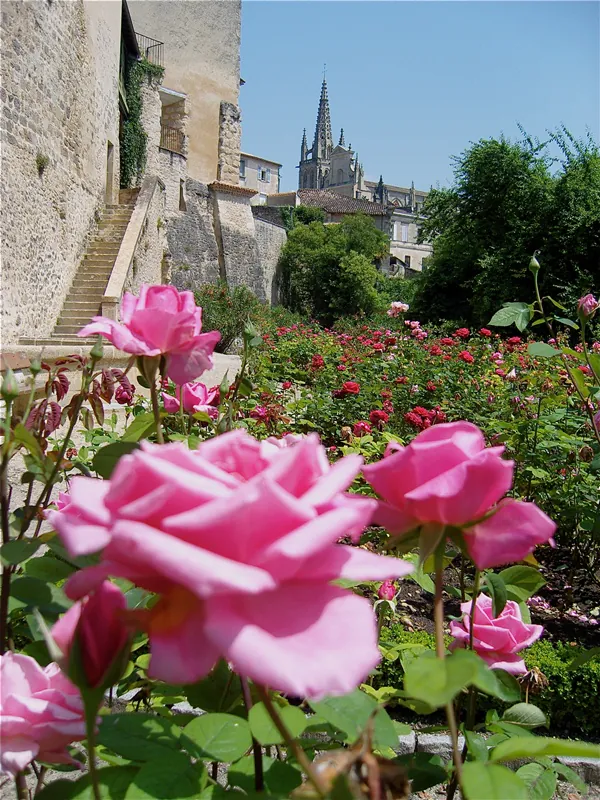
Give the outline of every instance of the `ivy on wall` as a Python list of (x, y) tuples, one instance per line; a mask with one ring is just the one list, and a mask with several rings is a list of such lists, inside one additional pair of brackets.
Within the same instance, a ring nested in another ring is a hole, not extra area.
[(128, 62), (126, 70), (125, 87), (125, 93), (129, 113), (122, 125), (120, 140), (120, 188), (127, 188), (133, 185), (141, 178), (146, 162), (147, 134), (143, 127), (141, 119), (143, 105), (142, 100), (141, 86), (144, 79), (161, 80), (165, 69), (144, 59), (140, 60), (131, 58)]

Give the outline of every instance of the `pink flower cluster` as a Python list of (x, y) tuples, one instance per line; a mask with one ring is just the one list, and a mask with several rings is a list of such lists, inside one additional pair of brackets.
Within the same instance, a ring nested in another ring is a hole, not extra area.
[(35, 758), (52, 764), (73, 762), (66, 749), (70, 743), (85, 739), (84, 709), (78, 690), (63, 674), (57, 664), (53, 663), (42, 669), (30, 656), (8, 652), (0, 657), (0, 736), (1, 740), (0, 771), (14, 776)]
[[(509, 600), (498, 617), (493, 616), (491, 597), (479, 595), (476, 601), (473, 618), (473, 649), (491, 668), (502, 669), (513, 674), (523, 674), (528, 671), (519, 652), (529, 646), (539, 638), (543, 631), (543, 626), (524, 623), (518, 603)], [(472, 602), (469, 601), (460, 605), (462, 614), (461, 620), (450, 622), (450, 632), (454, 639), (450, 646), (451, 650), (467, 647), (470, 639)]]
[(193, 293), (189, 291), (179, 292), (175, 287), (166, 285), (148, 286), (143, 284), (138, 297), (126, 292), (122, 298), (120, 323), (106, 317), (97, 316), (79, 332), (79, 336), (103, 335), (118, 349), (142, 357), (164, 356), (166, 360), (166, 375), (179, 385), (187, 383), (212, 367), (212, 353), (220, 338), (220, 332), (202, 333), (202, 309), (196, 306)]
[(213, 387), (209, 390), (204, 383), (196, 382), (189, 382), (180, 387), (176, 387), (175, 396), (165, 393), (162, 394), (165, 410), (169, 413), (177, 413), (180, 409), (181, 402), (183, 402), (183, 407), (184, 411), (190, 414), (201, 412), (205, 413), (212, 419), (216, 419), (218, 415), (219, 391), (219, 387)]
[(390, 306), (386, 313), (391, 317), (396, 317), (405, 312), (409, 310), (409, 305), (398, 301), (393, 301)]
[(374, 518), (375, 523), (387, 528), (392, 534), (401, 535), (422, 527), (441, 532), (453, 528), (461, 529), (469, 556), (480, 570), (520, 560), (532, 552), (536, 545), (550, 541), (556, 526), (535, 504), (511, 499), (502, 499), (512, 485), (513, 462), (500, 458), (504, 447), (486, 448), (483, 433), (474, 425), (465, 421), (435, 425), (422, 432), (406, 447), (393, 443), (389, 443), (385, 459), (362, 468), (365, 477), (382, 498)]
[(343, 493), (361, 469), (362, 458), (350, 455), (331, 466), (317, 436), (311, 435), (286, 447), (258, 442), (240, 429), (201, 443), (195, 452), (179, 442), (162, 446), (143, 443), (141, 449), (122, 457), (108, 482), (77, 476), (70, 483), (70, 503), (49, 515), (71, 556), (100, 553), (100, 563), (73, 574), (66, 586), (68, 596), (76, 600), (97, 589), (108, 576), (124, 578), (160, 596), (151, 609), (128, 612), (129, 620), (149, 633), (151, 653), (149, 675), (171, 683), (192, 683), (207, 674), (220, 657), (226, 659), (239, 674), (296, 696), (316, 697), (350, 692), (379, 661), (376, 626), (369, 601), (332, 584), (335, 579), (382, 580), (405, 576), (413, 567), (398, 558), (379, 556), (360, 548), (336, 543), (345, 536), (358, 537), (371, 519), (377, 501)]

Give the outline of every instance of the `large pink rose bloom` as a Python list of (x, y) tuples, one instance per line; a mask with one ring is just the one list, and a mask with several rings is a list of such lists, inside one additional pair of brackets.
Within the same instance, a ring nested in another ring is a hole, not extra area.
[(391, 443), (383, 460), (363, 468), (366, 479), (382, 498), (374, 517), (375, 522), (385, 527), (393, 534), (400, 535), (428, 524), (462, 528), (467, 549), (474, 563), (481, 569), (521, 560), (539, 544), (551, 540), (556, 525), (534, 504), (508, 499), (497, 505), (512, 485), (513, 462), (502, 458), (503, 447), (486, 448), (483, 435), (477, 426), (466, 421), (435, 425), (423, 431), (406, 447)]
[(121, 306), (121, 322), (100, 316), (94, 317), (92, 322), (79, 331), (79, 336), (104, 335), (117, 349), (139, 356), (166, 356), (167, 362), (166, 375), (178, 384), (185, 384), (211, 368), (213, 350), (220, 338), (220, 333), (216, 331), (202, 334), (202, 309), (196, 306), (193, 293), (189, 291), (179, 292), (174, 286), (160, 285), (153, 286), (141, 285), (139, 297), (125, 292)]
[[(519, 652), (540, 638), (544, 628), (539, 625), (527, 624), (523, 622), (519, 605), (513, 601), (508, 601), (498, 618), (493, 616), (491, 598), (485, 595), (478, 595), (476, 602), (474, 617), (474, 626), (473, 649), (491, 668), (502, 669), (513, 674), (523, 674), (528, 671)], [(450, 650), (468, 647), (470, 635), (472, 601), (460, 605), (463, 616), (461, 620), (450, 622), (450, 632), (454, 639), (450, 646)]]
[(190, 382), (176, 388), (176, 392), (175, 397), (166, 393), (162, 394), (165, 410), (169, 413), (177, 413), (180, 409), (181, 399), (183, 402), (183, 410), (190, 414), (201, 412), (208, 414), (211, 419), (215, 419), (218, 415), (218, 410), (213, 404), (219, 393), (219, 387), (214, 387), (209, 390), (204, 383), (197, 382)]
[(280, 691), (315, 698), (330, 694), (346, 694), (363, 680), (380, 659), (374, 613), (369, 601), (331, 583), (342, 578), (359, 581), (398, 578), (412, 571), (407, 562), (336, 543), (344, 536), (358, 537), (371, 518), (376, 501), (343, 493), (360, 470), (362, 458), (350, 455), (331, 466), (316, 434), (306, 437), (292, 447), (263, 449), (262, 444), (239, 429), (203, 443), (193, 452), (180, 443), (159, 446), (148, 443), (120, 460), (109, 482), (81, 477), (71, 480), (71, 502), (64, 510), (50, 512), (49, 517), (72, 556), (103, 550), (101, 563), (73, 575), (67, 586), (68, 595), (76, 599), (93, 589), (109, 575), (126, 578), (161, 597), (150, 611), (132, 612), (149, 634), (151, 650), (150, 675), (171, 683), (192, 683), (208, 673), (219, 658), (225, 658), (242, 675)]
[(8, 652), (0, 657), (0, 738), (1, 744), (0, 771), (14, 775), (25, 767), (35, 758), (48, 763), (74, 763), (66, 749), (67, 745), (85, 738), (85, 729), (83, 704), (77, 689), (61, 672), (57, 664), (52, 663), (43, 669), (29, 656)]

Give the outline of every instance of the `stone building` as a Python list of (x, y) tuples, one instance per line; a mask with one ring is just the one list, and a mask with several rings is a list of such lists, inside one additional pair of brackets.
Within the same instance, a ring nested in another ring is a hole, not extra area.
[(251, 205), (266, 204), (268, 195), (279, 193), (280, 185), (280, 169), (282, 165), (277, 162), (242, 152), (240, 156), (239, 185), (249, 189), (253, 189), (258, 193), (251, 200)]
[[(428, 243), (418, 244), (418, 218), (428, 192), (414, 189), (414, 183), (408, 188), (385, 184), (382, 177), (376, 182), (365, 180), (364, 168), (351, 144), (346, 146), (343, 127), (337, 145), (333, 145), (332, 129), (327, 84), (324, 78), (322, 85), (312, 146), (309, 150), (305, 129), (302, 136), (300, 160), (299, 164), (298, 197), (305, 193), (313, 192), (311, 204), (324, 203), (320, 206), (328, 213), (327, 206), (332, 207), (331, 194), (341, 195), (358, 203), (370, 203), (386, 208), (386, 215), (372, 214), (374, 219), (387, 219), (384, 229), (390, 237), (390, 269), (393, 274), (408, 275), (423, 270), (423, 261), (431, 254), (431, 247)], [(269, 197), (269, 205), (278, 202)]]
[[(263, 229), (258, 235), (249, 200), (257, 191), (239, 186), (241, 122), (239, 92), (240, 0), (184, 1), (126, 0), (3, 0), (1, 12), (2, 58), (1, 68), (2, 212), (2, 346), (74, 348), (77, 331), (97, 312), (115, 317), (123, 291), (170, 279), (182, 289), (223, 278), (233, 285), (246, 284), (261, 298), (271, 298), (271, 288), (261, 259), (272, 258)], [(123, 142), (123, 130), (146, 136), (146, 164), (138, 163), (123, 189), (121, 167), (128, 167)], [(139, 66), (143, 73), (138, 83), (130, 77)], [(137, 120), (133, 108), (142, 108)]]

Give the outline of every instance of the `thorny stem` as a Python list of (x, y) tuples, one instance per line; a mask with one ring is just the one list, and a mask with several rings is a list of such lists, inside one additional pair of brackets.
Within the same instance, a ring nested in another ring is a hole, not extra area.
[(154, 379), (150, 384), (151, 399), (153, 414), (155, 419), (156, 425), (157, 440), (158, 444), (164, 444), (164, 439), (162, 429), (160, 412), (158, 402), (158, 397), (157, 393), (156, 380)]
[(16, 792), (17, 800), (29, 800), (29, 792), (26, 781), (25, 774), (23, 771), (19, 771), (16, 775), (15, 780)]
[[(264, 781), (262, 757), (262, 747), (256, 739), (252, 736), (253, 748), (253, 752), (255, 776), (255, 789), (258, 793), (264, 791)], [(240, 675), (240, 679), (243, 697), (248, 716), (253, 704), (247, 678)]]
[(304, 751), (288, 730), (275, 707), (269, 695), (268, 690), (259, 685), (255, 686), (274, 724), (284, 740), (286, 745), (293, 754), (317, 792), (318, 796), (324, 800), (327, 795), (327, 789), (323, 785), (320, 778), (315, 772), (312, 764)]
[[(443, 628), (444, 620), (443, 593), (443, 564), (445, 537), (443, 539), (444, 544), (439, 545), (435, 552), (435, 585), (434, 608), (434, 620), (437, 658), (445, 659), (444, 632)], [(450, 702), (445, 705), (446, 716), (452, 742), (453, 758), (457, 780), (460, 784), (462, 773), (462, 761), (458, 746), (458, 733), (454, 705)]]

